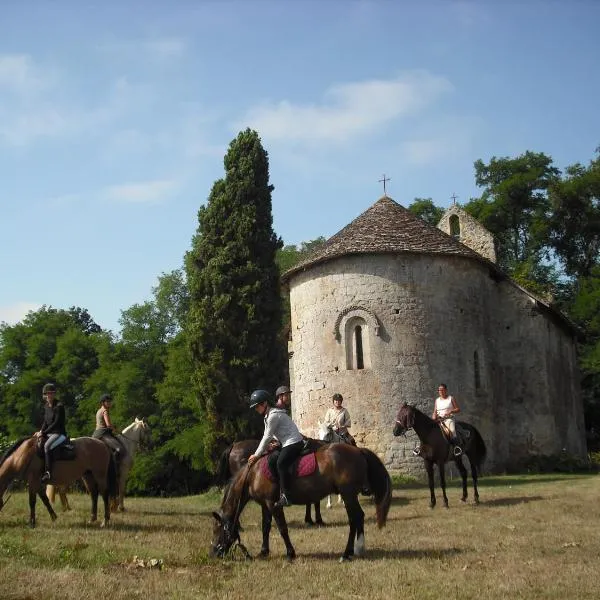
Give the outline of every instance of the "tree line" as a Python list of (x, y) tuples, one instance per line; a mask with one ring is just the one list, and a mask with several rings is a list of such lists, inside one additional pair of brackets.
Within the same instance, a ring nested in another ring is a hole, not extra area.
[[(210, 485), (218, 453), (233, 440), (260, 435), (263, 425), (246, 403), (250, 391), (260, 387), (270, 390), (287, 381), (287, 343), (290, 316), (287, 295), (280, 287), (280, 275), (323, 244), (324, 238), (286, 246), (273, 230), (269, 158), (256, 131), (244, 130), (231, 143), (224, 159), (224, 177), (214, 182), (207, 201), (198, 211), (198, 226), (181, 268), (160, 275), (149, 300), (121, 311), (119, 336), (100, 327), (85, 308), (60, 309), (47, 306), (31, 312), (17, 325), (0, 324), (0, 443), (33, 433), (41, 417), (41, 388), (48, 380), (56, 383), (66, 410), (70, 436), (91, 435), (101, 393), (108, 391), (114, 396), (113, 420), (123, 428), (136, 416), (147, 418), (152, 431), (152, 447), (137, 457), (129, 483), (130, 493), (175, 494), (196, 492)], [(545, 154), (528, 152), (515, 158), (504, 157), (475, 162), (475, 179), (483, 194), (461, 206), (497, 237), (499, 265), (521, 285), (539, 294), (570, 317), (582, 330), (579, 345), (586, 421), (591, 449), (598, 448), (600, 424), (600, 160), (597, 156), (587, 165), (574, 164), (561, 172)], [(434, 226), (444, 211), (429, 198), (416, 198), (408, 209)]]

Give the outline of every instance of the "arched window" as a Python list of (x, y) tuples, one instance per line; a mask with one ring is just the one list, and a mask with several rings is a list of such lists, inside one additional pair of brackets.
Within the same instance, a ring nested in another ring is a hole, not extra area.
[(450, 231), (450, 235), (456, 239), (460, 239), (460, 221), (458, 215), (451, 215), (449, 219)]
[(362, 342), (362, 327), (358, 324), (354, 329), (354, 338), (356, 361), (356, 369), (364, 369), (363, 343)]
[(346, 366), (347, 370), (359, 370), (371, 368), (370, 350), (369, 341), (369, 326), (365, 320), (361, 317), (355, 316), (347, 321), (344, 328), (345, 332), (344, 339), (346, 354)]

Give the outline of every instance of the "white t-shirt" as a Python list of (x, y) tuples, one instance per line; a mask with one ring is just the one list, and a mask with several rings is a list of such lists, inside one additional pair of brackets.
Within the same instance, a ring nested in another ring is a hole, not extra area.
[(435, 404), (437, 415), (441, 418), (451, 418), (454, 416), (450, 414), (450, 410), (453, 408), (452, 403), (453, 397), (450, 395), (445, 398), (446, 399), (439, 397), (436, 399)]

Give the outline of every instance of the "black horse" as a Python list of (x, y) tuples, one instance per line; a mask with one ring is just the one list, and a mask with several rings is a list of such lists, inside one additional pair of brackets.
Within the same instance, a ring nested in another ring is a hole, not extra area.
[[(225, 486), (228, 482), (242, 467), (246, 466), (249, 456), (253, 454), (258, 447), (260, 442), (259, 440), (242, 440), (244, 441), (235, 442), (225, 449), (221, 455), (217, 471), (216, 483), (221, 487)], [(320, 508), (320, 502), (314, 502), (315, 516), (315, 521), (312, 520), (311, 511), (311, 504), (306, 504), (305, 518), (304, 521), (309, 526), (315, 525), (324, 526), (325, 524), (322, 518)], [(318, 440), (311, 439), (310, 442), (313, 446), (319, 446), (325, 443)], [(263, 519), (271, 520), (271, 514), (267, 512), (263, 514)]]
[[(393, 432), (394, 436), (402, 435), (409, 429), (414, 429), (421, 442), (419, 454), (425, 461), (431, 497), (430, 507), (434, 508), (436, 504), (436, 499), (434, 491), (434, 464), (438, 465), (445, 508), (448, 508), (444, 467), (445, 463), (450, 460), (454, 461), (462, 477), (463, 493), (461, 500), (465, 502), (468, 496), (467, 487), (467, 471), (462, 460), (462, 455), (456, 456), (452, 451), (452, 447), (442, 430), (439, 423), (426, 415), (414, 406), (404, 403), (397, 414), (395, 426)], [(475, 503), (479, 504), (479, 497), (477, 485), (478, 474), (485, 459), (486, 453), (486, 446), (478, 430), (473, 426), (467, 423), (458, 421), (457, 426), (457, 431), (462, 432), (461, 447), (469, 460), (473, 482)]]

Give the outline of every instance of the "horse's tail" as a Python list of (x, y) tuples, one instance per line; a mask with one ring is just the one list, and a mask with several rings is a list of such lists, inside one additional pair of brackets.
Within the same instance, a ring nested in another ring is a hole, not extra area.
[(117, 469), (115, 459), (111, 451), (109, 449), (109, 461), (107, 477), (107, 484), (109, 495), (109, 497), (114, 499), (118, 497), (118, 490)]
[(473, 457), (474, 465), (478, 474), (481, 474), (483, 464), (485, 460), (487, 452), (486, 446), (484, 441), (478, 430), (472, 426), (471, 431), (473, 438), (471, 444), (471, 451), (469, 454), (469, 458), (470, 462)]
[(361, 446), (360, 451), (367, 461), (368, 471), (368, 479), (369, 487), (375, 498), (377, 523), (378, 527), (381, 528), (385, 526), (391, 502), (392, 494), (392, 484), (391, 479), (387, 470), (377, 455), (370, 450)]
[(217, 469), (216, 478), (215, 482), (217, 486), (222, 487), (227, 483), (231, 476), (231, 472), (229, 462), (230, 453), (233, 447), (233, 443), (223, 451), (220, 457), (219, 462)]

